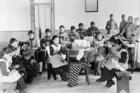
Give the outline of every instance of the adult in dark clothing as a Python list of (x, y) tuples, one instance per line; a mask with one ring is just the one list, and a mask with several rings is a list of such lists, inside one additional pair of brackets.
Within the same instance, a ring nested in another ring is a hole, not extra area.
[[(107, 31), (107, 35), (108, 34), (114, 33), (112, 34), (116, 33), (116, 32), (118, 28), (116, 21), (113, 19), (114, 15), (112, 14), (110, 14), (110, 20), (108, 22), (107, 20), (106, 27), (105, 27)], [(112, 31), (113, 31), (113, 32), (112, 33)]]

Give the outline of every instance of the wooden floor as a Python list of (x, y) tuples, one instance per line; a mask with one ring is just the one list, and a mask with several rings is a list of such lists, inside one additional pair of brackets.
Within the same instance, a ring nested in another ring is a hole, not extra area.
[[(105, 83), (99, 83), (95, 81), (98, 77), (99, 78), (98, 76), (90, 75), (90, 83), (91, 81), (90, 85), (87, 85), (85, 82), (85, 78), (84, 76), (80, 76), (78, 81), (79, 83), (77, 87), (71, 88), (67, 87), (67, 82), (62, 82), (59, 78), (57, 81), (51, 80), (47, 80), (47, 72), (45, 73), (40, 77), (35, 78), (32, 84), (28, 85), (26, 91), (26, 93), (117, 93), (116, 90), (116, 84), (110, 88), (106, 88), (104, 87)], [(131, 81), (130, 82), (130, 93), (139, 93), (140, 89), (140, 72), (133, 72), (135, 73), (131, 76), (133, 77)], [(116, 81), (115, 78), (114, 80)]]

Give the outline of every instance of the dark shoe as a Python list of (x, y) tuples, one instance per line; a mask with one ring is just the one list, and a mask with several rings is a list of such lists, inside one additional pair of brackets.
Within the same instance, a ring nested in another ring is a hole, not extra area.
[(132, 76), (129, 76), (129, 80), (132, 80)]
[(48, 76), (48, 80), (52, 79), (51, 78), (51, 74), (49, 72)]
[(38, 75), (41, 76), (42, 72), (39, 72)]
[(105, 86), (105, 87), (109, 88), (113, 85), (115, 84), (113, 80), (109, 80), (109, 82), (108, 80)]
[(57, 80), (57, 77), (55, 76), (53, 76), (54, 80)]
[(105, 79), (104, 79), (100, 77), (100, 78), (95, 81), (99, 82), (105, 82)]

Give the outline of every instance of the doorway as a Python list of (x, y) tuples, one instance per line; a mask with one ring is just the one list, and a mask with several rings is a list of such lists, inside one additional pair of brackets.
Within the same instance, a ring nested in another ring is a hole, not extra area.
[(32, 20), (31, 21), (33, 25), (32, 26), (35, 31), (37, 36), (38, 36), (41, 31), (42, 34), (42, 38), (44, 35), (45, 31), (47, 28), (52, 30), (53, 32), (54, 30), (55, 25), (53, 24), (55, 24), (54, 21), (54, 4), (53, 3), (55, 2), (51, 2), (49, 3), (32, 3), (32, 4), (34, 8), (32, 10), (34, 11), (31, 12), (31, 16)]

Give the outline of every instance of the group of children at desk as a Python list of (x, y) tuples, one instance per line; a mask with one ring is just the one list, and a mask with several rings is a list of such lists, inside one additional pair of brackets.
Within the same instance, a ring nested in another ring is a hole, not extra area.
[[(85, 36), (91, 36), (95, 38), (92, 42), (93, 47), (96, 47), (99, 51), (92, 56), (96, 56), (96, 59), (91, 64), (91, 68), (94, 68), (95, 72), (96, 72), (100, 71), (101, 77), (96, 81), (100, 82), (107, 81), (106, 86), (107, 87), (111, 87), (114, 83), (112, 79), (116, 76), (115, 73), (116, 70), (125, 71), (128, 67), (128, 54), (127, 49), (124, 45), (121, 39), (118, 38), (118, 35), (112, 37), (108, 40), (105, 39), (101, 32), (100, 33), (97, 27), (96, 27), (94, 22), (91, 22), (91, 27), (87, 30), (89, 31), (84, 30), (83, 25), (84, 24), (79, 23), (79, 28), (76, 32), (76, 30), (74, 26), (71, 27), (71, 31), (67, 34), (64, 30), (64, 26), (60, 25), (60, 31), (58, 35), (52, 36), (52, 32), (48, 29), (46, 29), (46, 35), (40, 41), (40, 42), (36, 39), (35, 34), (33, 31), (29, 31), (28, 36), (29, 34), (29, 40), (26, 42), (22, 42), (18, 44), (17, 40), (13, 38), (10, 41), (10, 43), (8, 47), (3, 50), (4, 52), (1, 58), (0, 63), (0, 67), (1, 71), (0, 76), (2, 84), (2, 86), (6, 85), (12, 82), (16, 82), (17, 80), (18, 87), (20, 90), (24, 90), (25, 86), (24, 81), (29, 82), (27, 81), (32, 81), (33, 77), (37, 75), (37, 73), (41, 74), (43, 70), (47, 69), (48, 73), (48, 79), (50, 79), (52, 75), (55, 81), (56, 79), (57, 81), (56, 73), (60, 74), (62, 81), (68, 81), (68, 87), (72, 87), (77, 85), (77, 82), (78, 76), (81, 70), (85, 65), (86, 64), (71, 65), (71, 67), (70, 68), (67, 62), (67, 48), (72, 48), (71, 46), (76, 39), (84, 39)], [(5, 93), (10, 90), (9, 89), (7, 89), (11, 86), (8, 87), (3, 87), (2, 90)], [(122, 36), (129, 29), (125, 28), (127, 29), (123, 31), (119, 35)], [(15, 87), (13, 85), (11, 90), (15, 93), (15, 90), (16, 84)], [(98, 64), (97, 66), (98, 68), (93, 67), (95, 66), (94, 62)], [(137, 25), (137, 30), (139, 29), (139, 25)], [(9, 67), (13, 67), (10, 70)]]

